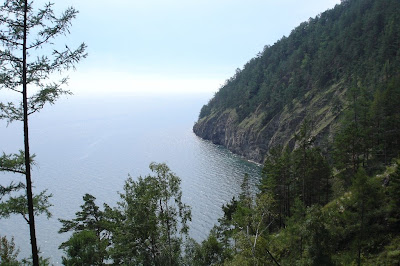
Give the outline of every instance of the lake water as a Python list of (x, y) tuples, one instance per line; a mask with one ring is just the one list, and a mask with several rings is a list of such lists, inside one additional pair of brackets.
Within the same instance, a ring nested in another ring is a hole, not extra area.
[[(51, 258), (52, 263), (60, 264), (62, 253), (57, 247), (68, 238), (68, 234), (57, 234), (60, 226), (57, 218), (72, 219), (82, 203), (82, 197), (86, 192), (95, 195), (99, 207), (105, 202), (112, 206), (119, 200), (118, 191), (121, 191), (128, 174), (134, 177), (151, 173), (148, 167), (151, 162), (165, 162), (182, 180), (183, 201), (192, 207), (192, 221), (190, 225), (190, 236), (201, 242), (222, 214), (221, 206), (240, 193), (240, 186), (245, 172), (250, 175), (254, 186), (260, 175), (260, 167), (241, 158), (220, 147), (199, 138), (192, 133), (192, 127), (197, 118), (201, 106), (208, 101), (210, 95), (195, 94), (197, 95), (150, 96), (96, 96), (92, 97), (74, 96), (62, 100), (53, 106), (47, 106), (41, 113), (32, 115), (30, 119), (31, 149), (36, 155), (37, 165), (33, 167), (34, 192), (46, 189), (53, 194), (51, 211), (54, 216), (48, 220), (44, 217), (36, 217), (37, 237), (42, 256)], [(22, 217), (16, 216), (9, 219), (0, 220), (0, 235), (14, 236), (16, 244), (21, 250), (20, 257), (26, 257), (30, 255), (29, 233), (27, 224)], [(7, 127), (5, 122), (0, 122), (0, 150), (10, 154), (22, 148), (22, 124), (15, 122)], [(4, 186), (10, 179), (24, 181), (24, 177), (0, 173), (0, 181)]]

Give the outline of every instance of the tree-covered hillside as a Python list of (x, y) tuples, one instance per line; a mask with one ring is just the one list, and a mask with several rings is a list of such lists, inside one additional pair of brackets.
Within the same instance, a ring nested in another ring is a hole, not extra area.
[(343, 110), (349, 106), (349, 89), (362, 89), (368, 99), (373, 100), (377, 91), (383, 91), (400, 73), (400, 2), (396, 0), (346, 0), (336, 7), (302, 23), (292, 31), (289, 37), (284, 37), (271, 46), (267, 46), (257, 56), (251, 60), (222, 86), (212, 99), (201, 110), (198, 123), (194, 127), (194, 132), (201, 137), (226, 146), (233, 151), (254, 160), (261, 162), (270, 148), (277, 145), (288, 145), (292, 148), (296, 145), (293, 136), (300, 128), (301, 123), (307, 118), (313, 122), (313, 133), (317, 138), (319, 143), (324, 142), (329, 134), (336, 132), (338, 122)]
[(197, 135), (223, 145), (248, 158), (264, 162), (263, 174), (258, 195), (254, 198), (247, 192), (245, 176), (242, 194), (223, 207), (224, 215), (205, 241), (192, 246), (192, 265), (400, 265), (399, 234), (400, 110), (400, 0), (342, 0), (341, 4), (302, 24), (272, 46), (267, 46), (257, 57), (252, 59), (227, 82), (202, 110), (194, 130)]

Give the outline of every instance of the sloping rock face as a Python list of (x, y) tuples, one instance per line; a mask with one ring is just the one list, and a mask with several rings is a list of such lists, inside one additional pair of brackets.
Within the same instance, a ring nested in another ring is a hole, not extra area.
[(316, 143), (322, 147), (331, 140), (334, 132), (337, 126), (338, 116), (342, 110), (344, 99), (345, 88), (340, 87), (340, 85), (334, 85), (329, 89), (319, 93), (318, 90), (311, 91), (304, 96), (300, 101), (294, 102), (291, 110), (287, 107), (270, 119), (266, 120), (262, 110), (258, 110), (250, 116), (239, 122), (235, 109), (230, 109), (223, 111), (213, 113), (201, 119), (194, 125), (193, 130), (196, 135), (206, 140), (210, 140), (215, 144), (222, 145), (226, 147), (231, 151), (248, 159), (262, 164), (270, 148), (277, 146), (288, 146), (291, 150), (296, 146), (295, 135), (299, 130), (302, 123), (307, 119), (311, 121), (312, 135), (316, 137)]
[(235, 110), (228, 110), (222, 113), (215, 114), (202, 120), (195, 124), (193, 130), (195, 134), (204, 139), (209, 140), (216, 144), (225, 146), (234, 153), (241, 155), (251, 160), (258, 162), (262, 161), (263, 155), (266, 151), (263, 147), (261, 139), (260, 139), (258, 130), (253, 127), (239, 127), (237, 116)]

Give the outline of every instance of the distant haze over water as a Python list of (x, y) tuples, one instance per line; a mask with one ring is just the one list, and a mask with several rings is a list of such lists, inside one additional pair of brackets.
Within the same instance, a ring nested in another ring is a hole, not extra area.
[[(86, 192), (96, 197), (99, 207), (104, 203), (114, 206), (119, 199), (118, 191), (122, 191), (124, 182), (129, 175), (135, 178), (140, 175), (144, 176), (150, 173), (148, 166), (151, 162), (164, 162), (182, 179), (183, 201), (192, 207), (192, 221), (190, 225), (190, 236), (199, 241), (205, 239), (212, 227), (222, 215), (221, 206), (240, 193), (240, 186), (245, 173), (249, 173), (254, 186), (260, 176), (260, 167), (241, 158), (220, 147), (196, 137), (192, 132), (192, 127), (198, 116), (201, 106), (209, 100), (210, 95), (194, 94), (193, 95), (108, 97), (98, 96), (84, 98), (75, 96), (64, 99), (52, 106), (47, 106), (41, 113), (30, 116), (31, 149), (36, 156), (37, 165), (33, 167), (33, 177), (36, 192), (46, 189), (55, 196), (51, 199), (53, 217), (48, 220), (44, 217), (36, 217), (38, 243), (43, 257), (50, 257), (53, 264), (61, 264), (62, 251), (58, 250), (58, 246), (70, 236), (57, 233), (60, 228), (59, 218), (68, 219), (74, 218), (75, 213), (83, 202), (82, 197)], [(15, 241), (21, 250), (20, 258), (30, 256), (29, 233), (27, 224), (20, 215), (0, 220), (0, 235), (15, 236)], [(13, 153), (23, 148), (22, 123), (15, 122), (6, 127), (6, 123), (2, 120), (0, 134), (0, 149), (7, 153)], [(0, 174), (2, 184), (6, 184), (7, 180), (25, 181), (22, 176)]]

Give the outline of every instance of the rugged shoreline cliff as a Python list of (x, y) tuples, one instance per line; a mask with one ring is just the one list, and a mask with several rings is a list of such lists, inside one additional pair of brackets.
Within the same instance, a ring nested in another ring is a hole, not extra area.
[(400, 1), (351, 0), (342, 2), (334, 8), (304, 22), (294, 29), (288, 37), (284, 37), (273, 45), (266, 47), (225, 83), (215, 95), (201, 110), (198, 121), (193, 128), (194, 133), (200, 137), (226, 147), (233, 152), (251, 160), (262, 163), (270, 148), (279, 146), (292, 148), (296, 146), (295, 135), (299, 130), (302, 123), (306, 120), (310, 122), (317, 145), (327, 149), (340, 125), (341, 114), (352, 102), (349, 91), (356, 89), (366, 92), (372, 99), (375, 92), (386, 85), (387, 81), (400, 74), (400, 14), (395, 11), (400, 9)]
[(235, 109), (229, 109), (214, 113), (201, 119), (194, 125), (193, 130), (196, 135), (204, 139), (209, 140), (216, 144), (225, 146), (231, 151), (257, 163), (262, 163), (269, 149), (278, 145), (293, 148), (295, 144), (294, 134), (299, 130), (302, 123), (307, 119), (312, 118), (312, 133), (316, 138), (316, 142), (322, 146), (327, 145), (327, 141), (331, 139), (337, 127), (340, 112), (335, 111), (337, 102), (333, 101), (332, 98), (340, 99), (341, 102), (344, 101), (345, 88), (337, 88), (337, 86), (333, 86), (325, 94), (309, 93), (302, 102), (297, 103), (290, 109), (286, 107), (270, 119), (267, 123), (263, 123), (265, 120), (265, 114), (259, 109), (249, 117), (240, 122)]

